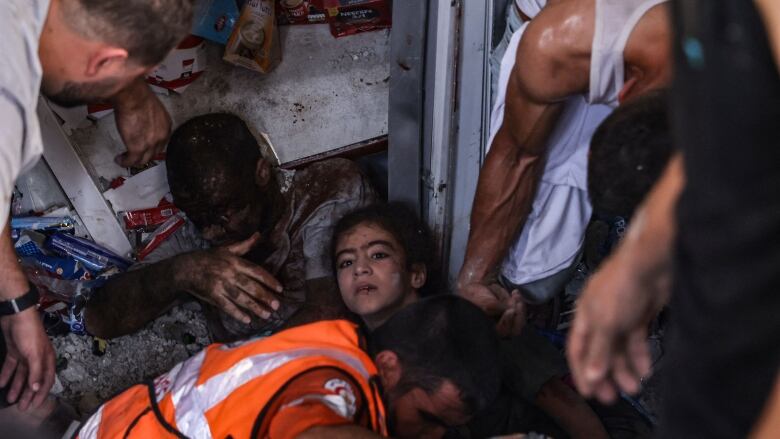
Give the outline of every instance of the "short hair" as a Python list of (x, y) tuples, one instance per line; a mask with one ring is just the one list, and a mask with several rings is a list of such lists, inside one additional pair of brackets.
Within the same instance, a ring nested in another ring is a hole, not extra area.
[(235, 192), (226, 189), (247, 191), (249, 187), (233, 187), (240, 184), (253, 184), (257, 161), (261, 157), (260, 148), (256, 139), (244, 121), (236, 115), (224, 113), (213, 113), (192, 118), (174, 130), (167, 149), (166, 166), (169, 185), (175, 202), (179, 198), (206, 200), (221, 200), (235, 196)]
[(665, 90), (651, 92), (621, 105), (601, 123), (592, 137), (588, 167), (588, 190), (592, 205), (597, 212), (629, 218), (651, 188), (659, 178), (674, 149), (669, 124), (669, 117), (667, 107), (668, 96)]
[(72, 29), (87, 37), (119, 46), (127, 50), (130, 58), (146, 66), (152, 66), (160, 63), (173, 48), (186, 37), (191, 27), (193, 16), (193, 0), (70, 0), (63, 2), (63, 10)]
[(429, 394), (436, 392), (447, 379), (459, 389), (465, 411), (472, 414), (483, 410), (491, 404), (499, 393), (500, 381), (499, 347), (494, 325), (480, 309), (466, 300), (454, 295), (440, 295), (420, 300), (401, 309), (386, 322), (374, 330), (368, 337), (370, 350), (373, 355), (385, 350), (393, 351), (398, 357), (402, 368), (398, 391), (404, 393), (417, 387)]
[[(355, 210), (347, 214), (339, 220), (334, 228), (333, 236), (331, 242), (331, 255), (335, 256), (338, 243), (343, 236), (355, 227), (362, 224), (369, 224), (377, 226), (389, 233), (402, 247), (406, 269), (411, 269), (414, 264), (421, 264), (425, 266), (427, 272), (425, 284), (418, 291), (420, 297), (441, 293), (445, 288), (442, 282), (432, 235), (428, 227), (411, 208), (400, 202), (376, 203)], [(336, 259), (332, 257), (334, 271), (336, 271)]]

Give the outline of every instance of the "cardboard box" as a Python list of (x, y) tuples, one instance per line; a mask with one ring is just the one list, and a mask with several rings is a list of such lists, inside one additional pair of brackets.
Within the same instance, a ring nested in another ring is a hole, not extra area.
[(281, 50), (275, 14), (275, 0), (249, 0), (245, 4), (240, 17), (228, 42), (223, 60), (238, 65), (263, 73), (269, 73), (281, 60)]
[(182, 41), (146, 79), (147, 83), (159, 87), (180, 93), (182, 92), (205, 71), (206, 58), (205, 47), (205, 42), (203, 38), (191, 35)]
[(330, 24), (331, 32), (334, 37), (340, 37), (368, 31), (390, 28), (392, 24), (392, 0), (323, 0), (327, 19)]
[(283, 25), (312, 24), (322, 24), (327, 22), (323, 2), (323, 0), (277, 0), (277, 16), (278, 24)]

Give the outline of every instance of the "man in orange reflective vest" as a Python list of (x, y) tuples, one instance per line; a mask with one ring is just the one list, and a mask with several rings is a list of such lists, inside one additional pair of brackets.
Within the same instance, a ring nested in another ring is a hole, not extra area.
[(464, 424), (476, 412), (486, 407), (498, 393), (499, 379), (497, 341), (492, 324), (478, 308), (463, 299), (448, 295), (426, 299), (405, 308), (369, 335), (365, 346), (357, 325), (343, 320), (324, 321), (290, 329), (264, 339), (254, 339), (234, 344), (214, 344), (151, 382), (134, 386), (106, 403), (81, 427), (77, 437), (81, 439), (132, 438), (353, 438), (386, 436), (390, 433), (398, 437), (441, 437), (448, 428)]

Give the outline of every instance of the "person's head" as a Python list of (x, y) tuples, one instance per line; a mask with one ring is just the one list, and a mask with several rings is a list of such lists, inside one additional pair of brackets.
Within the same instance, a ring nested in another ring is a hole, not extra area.
[(371, 330), (385, 321), (399, 309), (423, 296), (437, 293), (434, 246), (428, 229), (411, 209), (400, 203), (375, 204), (355, 210), (341, 218), (335, 227), (331, 244), (336, 276), (342, 298), (349, 309), (361, 317)]
[(260, 147), (256, 139), (243, 120), (232, 114), (215, 113), (194, 117), (173, 131), (167, 150), (166, 162), (168, 181), (175, 204), (182, 210), (201, 232), (204, 238), (215, 245), (229, 244), (249, 237), (256, 231), (267, 231), (271, 228), (274, 210), (273, 199), (279, 190), (270, 163), (261, 156)]
[(661, 175), (674, 149), (670, 131), (667, 107), (667, 91), (658, 90), (640, 97), (620, 106), (603, 121), (592, 136), (588, 168), (588, 191), (594, 211), (611, 216), (619, 216), (628, 219)]
[(69, 106), (105, 99), (112, 96), (135, 79), (150, 72), (188, 33), (192, 22), (193, 0), (52, 0), (39, 43), (39, 56), (43, 72), (42, 93), (58, 104)]
[(646, 12), (639, 19), (628, 37), (624, 50), (624, 84), (619, 93), (619, 99), (620, 103), (627, 102), (652, 90), (663, 88), (669, 85), (672, 74), (672, 36), (670, 9), (668, 3), (662, 3), (652, 7)]
[(396, 437), (434, 438), (442, 436), (447, 428), (467, 423), (472, 415), (486, 408), (497, 396), (500, 384), (498, 341), (493, 324), (475, 305), (454, 295), (440, 295), (421, 300), (402, 309), (371, 333), (368, 338), (370, 351), (377, 366), (387, 409), (388, 426)]

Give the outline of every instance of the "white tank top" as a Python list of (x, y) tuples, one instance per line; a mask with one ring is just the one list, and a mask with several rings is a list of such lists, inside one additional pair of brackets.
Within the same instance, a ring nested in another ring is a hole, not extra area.
[(592, 104), (605, 104), (614, 107), (618, 106), (618, 95), (624, 84), (625, 75), (623, 54), (628, 38), (639, 20), (649, 9), (668, 0), (596, 0), (595, 13), (595, 25), (592, 49), (590, 71), (590, 87), (587, 101)]

